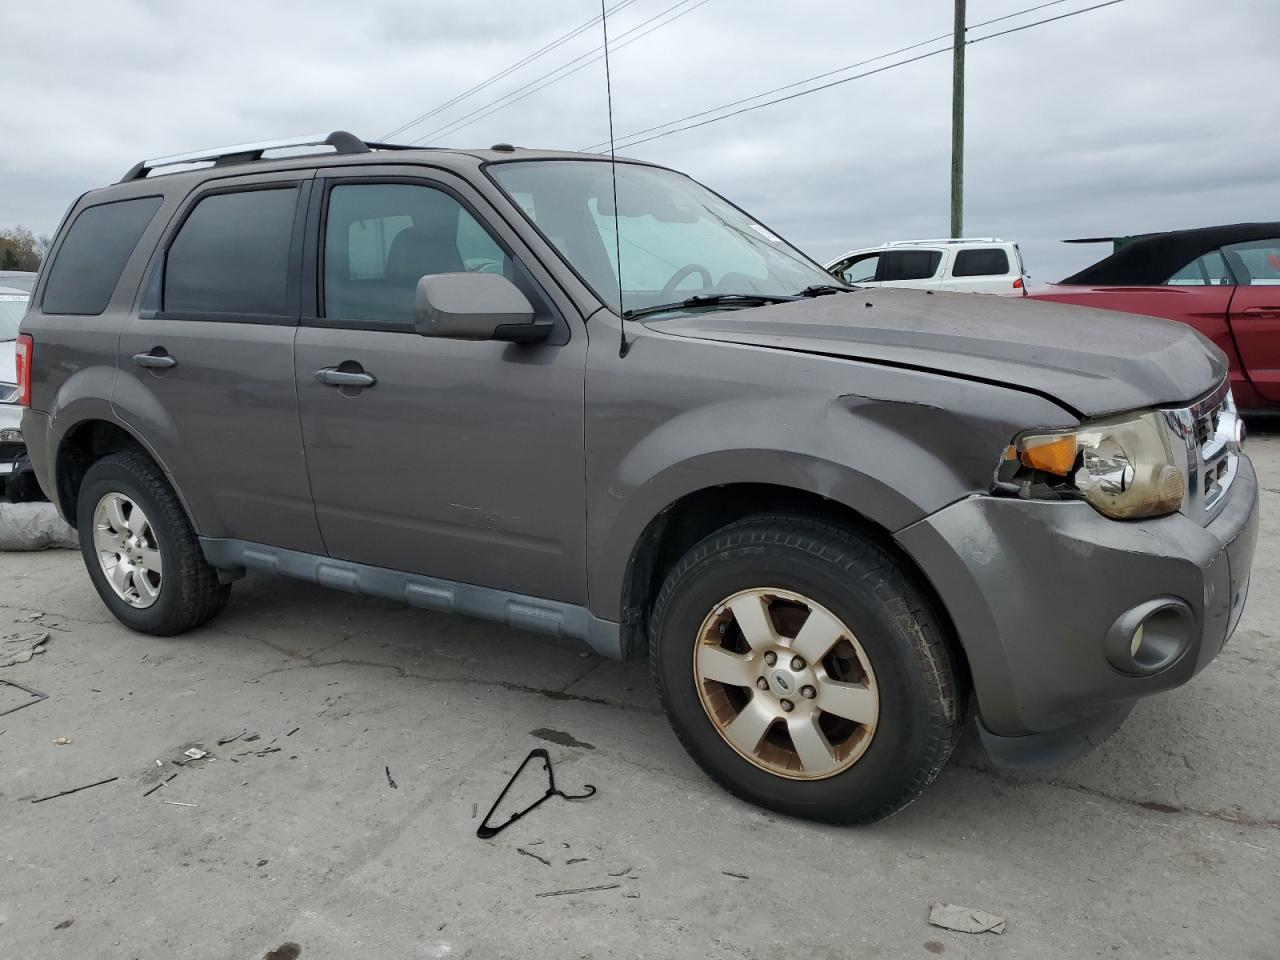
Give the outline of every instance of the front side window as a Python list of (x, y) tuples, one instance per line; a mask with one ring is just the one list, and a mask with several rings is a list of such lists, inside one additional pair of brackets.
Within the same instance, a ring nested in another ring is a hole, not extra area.
[(424, 275), (459, 272), (490, 272), (513, 277), (513, 262), (483, 226), (451, 195), (439, 189), (411, 184), (340, 184), (330, 190), (324, 238), (324, 306), (326, 318), (411, 326), (418, 280)]
[(59, 247), (45, 286), (41, 306), (46, 314), (99, 315), (106, 309), (127, 262), (143, 233), (162, 204), (161, 197), (147, 197), (86, 207), (78, 214)]
[(1196, 259), (1175, 273), (1166, 281), (1166, 285), (1185, 286), (1230, 285), (1234, 283), (1222, 252), (1215, 250)]
[(1280, 239), (1269, 239), (1229, 245), (1223, 248), (1226, 257), (1239, 276), (1240, 284), (1259, 285), (1280, 285)]
[(288, 278), (298, 187), (287, 187), (214, 194), (200, 199), (168, 248), (165, 268), (163, 306), (164, 312), (279, 317), (288, 316)]
[(620, 284), (623, 312), (674, 302), (699, 294), (796, 295), (809, 286), (832, 283), (832, 276), (772, 232), (702, 186), (674, 171), (628, 163), (618, 163), (616, 208), (610, 163), (599, 160), (501, 162), (487, 168), (492, 177), (605, 304), (618, 305)]
[(870, 283), (874, 280), (879, 264), (880, 256), (878, 252), (854, 258), (842, 265), (838, 273), (844, 281), (850, 284)]
[(939, 268), (942, 256), (939, 250), (914, 250), (902, 249), (883, 252), (881, 256), (879, 273), (876, 279), (883, 282), (924, 280), (933, 277)]
[(997, 248), (965, 249), (957, 252), (952, 269), (952, 276), (959, 277), (1006, 276), (1009, 272), (1010, 266), (1008, 257), (1004, 249)]

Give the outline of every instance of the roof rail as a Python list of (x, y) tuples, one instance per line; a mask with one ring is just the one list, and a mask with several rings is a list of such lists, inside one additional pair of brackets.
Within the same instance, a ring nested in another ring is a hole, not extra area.
[(400, 145), (380, 144), (368, 144), (346, 131), (335, 131), (329, 134), (313, 134), (294, 137), (211, 148), (142, 161), (134, 165), (119, 182), (123, 183), (145, 178), (150, 172), (162, 167), (210, 161), (216, 166), (245, 163), (261, 160), (265, 151), (278, 149), (317, 146), (333, 146), (335, 154), (357, 154), (370, 152), (375, 146), (382, 149), (411, 149)]
[(930, 244), (936, 245), (966, 243), (1002, 243), (1006, 241), (998, 237), (963, 237), (961, 238), (939, 238), (912, 240), (892, 241), (887, 242), (884, 246), (900, 246)]

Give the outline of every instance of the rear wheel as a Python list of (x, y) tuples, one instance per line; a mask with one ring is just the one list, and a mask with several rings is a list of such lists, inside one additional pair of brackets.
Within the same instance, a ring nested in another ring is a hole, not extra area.
[(834, 822), (869, 822), (888, 816), (914, 800), (945, 765), (961, 730), (962, 710), (957, 665), (929, 602), (897, 560), (883, 548), (847, 529), (821, 520), (793, 517), (762, 517), (733, 524), (698, 543), (671, 571), (654, 607), (650, 660), (663, 705), (678, 737), (703, 769), (733, 793), (754, 803), (789, 814)]
[(160, 635), (179, 634), (200, 625), (219, 613), (229, 597), (230, 586), (220, 582), (216, 569), (206, 563), (195, 535), (176, 496), (161, 471), (146, 456), (133, 452), (108, 455), (95, 463), (85, 475), (77, 500), (77, 524), (82, 555), (94, 587), (117, 620), (137, 631)]

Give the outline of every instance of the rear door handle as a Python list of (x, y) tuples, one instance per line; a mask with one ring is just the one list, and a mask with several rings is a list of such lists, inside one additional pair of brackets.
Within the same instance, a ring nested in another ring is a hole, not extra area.
[(1243, 309), (1241, 313), (1246, 316), (1255, 317), (1262, 319), (1275, 319), (1280, 318), (1280, 306), (1254, 306)]
[(134, 362), (140, 367), (152, 369), (168, 369), (177, 366), (177, 359), (160, 350), (162, 348), (155, 348), (152, 352), (138, 353), (133, 356)]
[(373, 386), (377, 383), (375, 375), (365, 372), (354, 372), (344, 371), (334, 368), (324, 368), (315, 372), (315, 379), (323, 384), (340, 387), (344, 386), (364, 388)]

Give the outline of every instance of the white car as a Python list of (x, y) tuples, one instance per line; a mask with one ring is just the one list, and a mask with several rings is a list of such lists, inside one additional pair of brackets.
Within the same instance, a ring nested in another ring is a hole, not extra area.
[(848, 283), (860, 286), (885, 286), (1025, 296), (1028, 278), (1018, 244), (995, 238), (962, 238), (889, 242), (878, 247), (850, 251), (826, 265), (828, 271)]
[(15, 357), (16, 340), (20, 322), (26, 312), (30, 298), (29, 290), (0, 283), (0, 492), (8, 499), (17, 501), (39, 499), (41, 494), (33, 473), (21, 431), (22, 408), (19, 402)]

